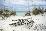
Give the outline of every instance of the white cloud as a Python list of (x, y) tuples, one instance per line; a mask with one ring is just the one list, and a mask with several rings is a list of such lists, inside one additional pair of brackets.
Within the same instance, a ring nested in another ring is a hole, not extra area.
[[(17, 9), (17, 10), (21, 9), (19, 10), (28, 8), (28, 1), (29, 1), (29, 7), (33, 7), (30, 5), (34, 4), (32, 5), (40, 5), (38, 4), (42, 5), (46, 5), (46, 2), (44, 0), (43, 2), (40, 0), (9, 0), (5, 0), (5, 3), (3, 0), (4, 3), (3, 4), (7, 6), (10, 6), (11, 8), (11, 6)], [(17, 6), (16, 7), (16, 5), (17, 5)]]
[[(33, 1), (46, 1), (46, 0), (32, 0)], [(30, 1), (31, 1), (31, 0), (30, 0)]]
[(45, 2), (45, 0), (43, 1), (44, 0), (5, 0), (5, 5), (15, 4), (13, 5), (17, 4), (18, 5), (23, 5), (28, 6), (28, 1), (29, 1), (29, 5), (36, 4), (36, 5), (41, 4), (42, 4), (42, 1)]
[(23, 0), (5, 0), (5, 3), (12, 4), (25, 4), (27, 2)]

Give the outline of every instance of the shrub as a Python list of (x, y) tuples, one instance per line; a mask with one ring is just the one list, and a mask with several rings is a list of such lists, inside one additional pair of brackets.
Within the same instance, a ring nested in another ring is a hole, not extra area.
[(31, 13), (32, 12), (28, 11), (25, 15), (26, 16), (31, 16), (30, 12)]
[(41, 9), (35, 8), (32, 12), (33, 15), (37, 15), (41, 13), (42, 14), (43, 14), (43, 10)]
[(4, 18), (4, 17), (8, 17), (12, 15), (16, 15), (16, 11), (11, 11), (13, 10), (9, 11), (11, 10), (0, 10), (0, 16)]

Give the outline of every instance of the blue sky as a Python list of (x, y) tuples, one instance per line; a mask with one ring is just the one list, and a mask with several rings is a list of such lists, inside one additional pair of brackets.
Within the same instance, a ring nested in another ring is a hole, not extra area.
[(17, 11), (26, 11), (28, 8), (28, 3), (29, 1), (29, 6), (31, 9), (32, 5), (37, 5), (39, 6), (42, 5), (46, 5), (46, 0), (7, 0), (3, 1), (5, 0), (0, 0), (0, 7), (5, 6), (9, 7), (10, 8), (15, 9)]

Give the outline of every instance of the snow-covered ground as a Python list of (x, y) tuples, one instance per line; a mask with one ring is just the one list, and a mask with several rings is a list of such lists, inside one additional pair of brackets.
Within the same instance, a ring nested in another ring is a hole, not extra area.
[[(40, 26), (44, 25), (45, 25), (46, 28), (46, 14), (44, 14), (46, 13), (42, 14), (34, 16), (35, 15), (29, 16), (11, 16), (4, 20), (3, 19), (2, 21), (0, 17), (0, 29), (3, 29), (3, 31), (34, 31), (38, 31), (39, 28), (39, 30), (40, 31), (46, 31), (46, 29), (40, 30), (42, 28), (40, 27), (39, 26), (40, 24)], [(15, 26), (17, 27), (13, 26), (11, 26), (8, 24), (14, 23), (16, 22), (11, 20), (23, 19), (28, 19), (29, 18), (35, 22), (33, 26), (33, 27), (32, 27), (29, 29), (26, 28), (28, 27), (24, 25), (22, 26)], [(38, 29), (36, 27), (36, 30), (34, 30), (34, 28), (35, 24), (37, 27), (38, 25)], [(41, 25), (41, 24), (42, 24), (43, 25)], [(36, 25), (36, 24), (37, 24), (37, 25)]]

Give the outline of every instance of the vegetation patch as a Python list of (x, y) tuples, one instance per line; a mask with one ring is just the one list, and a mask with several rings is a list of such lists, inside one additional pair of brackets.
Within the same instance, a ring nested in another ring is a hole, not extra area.
[(40, 8), (41, 9), (37, 8), (36, 8), (34, 9), (33, 9), (32, 13), (33, 15), (37, 15), (41, 13), (42, 14), (45, 12)]
[(13, 10), (9, 11), (11, 10), (0, 10), (0, 17), (4, 18), (7, 17), (11, 16), (11, 15), (15, 16), (16, 15), (16, 11), (11, 11)]

